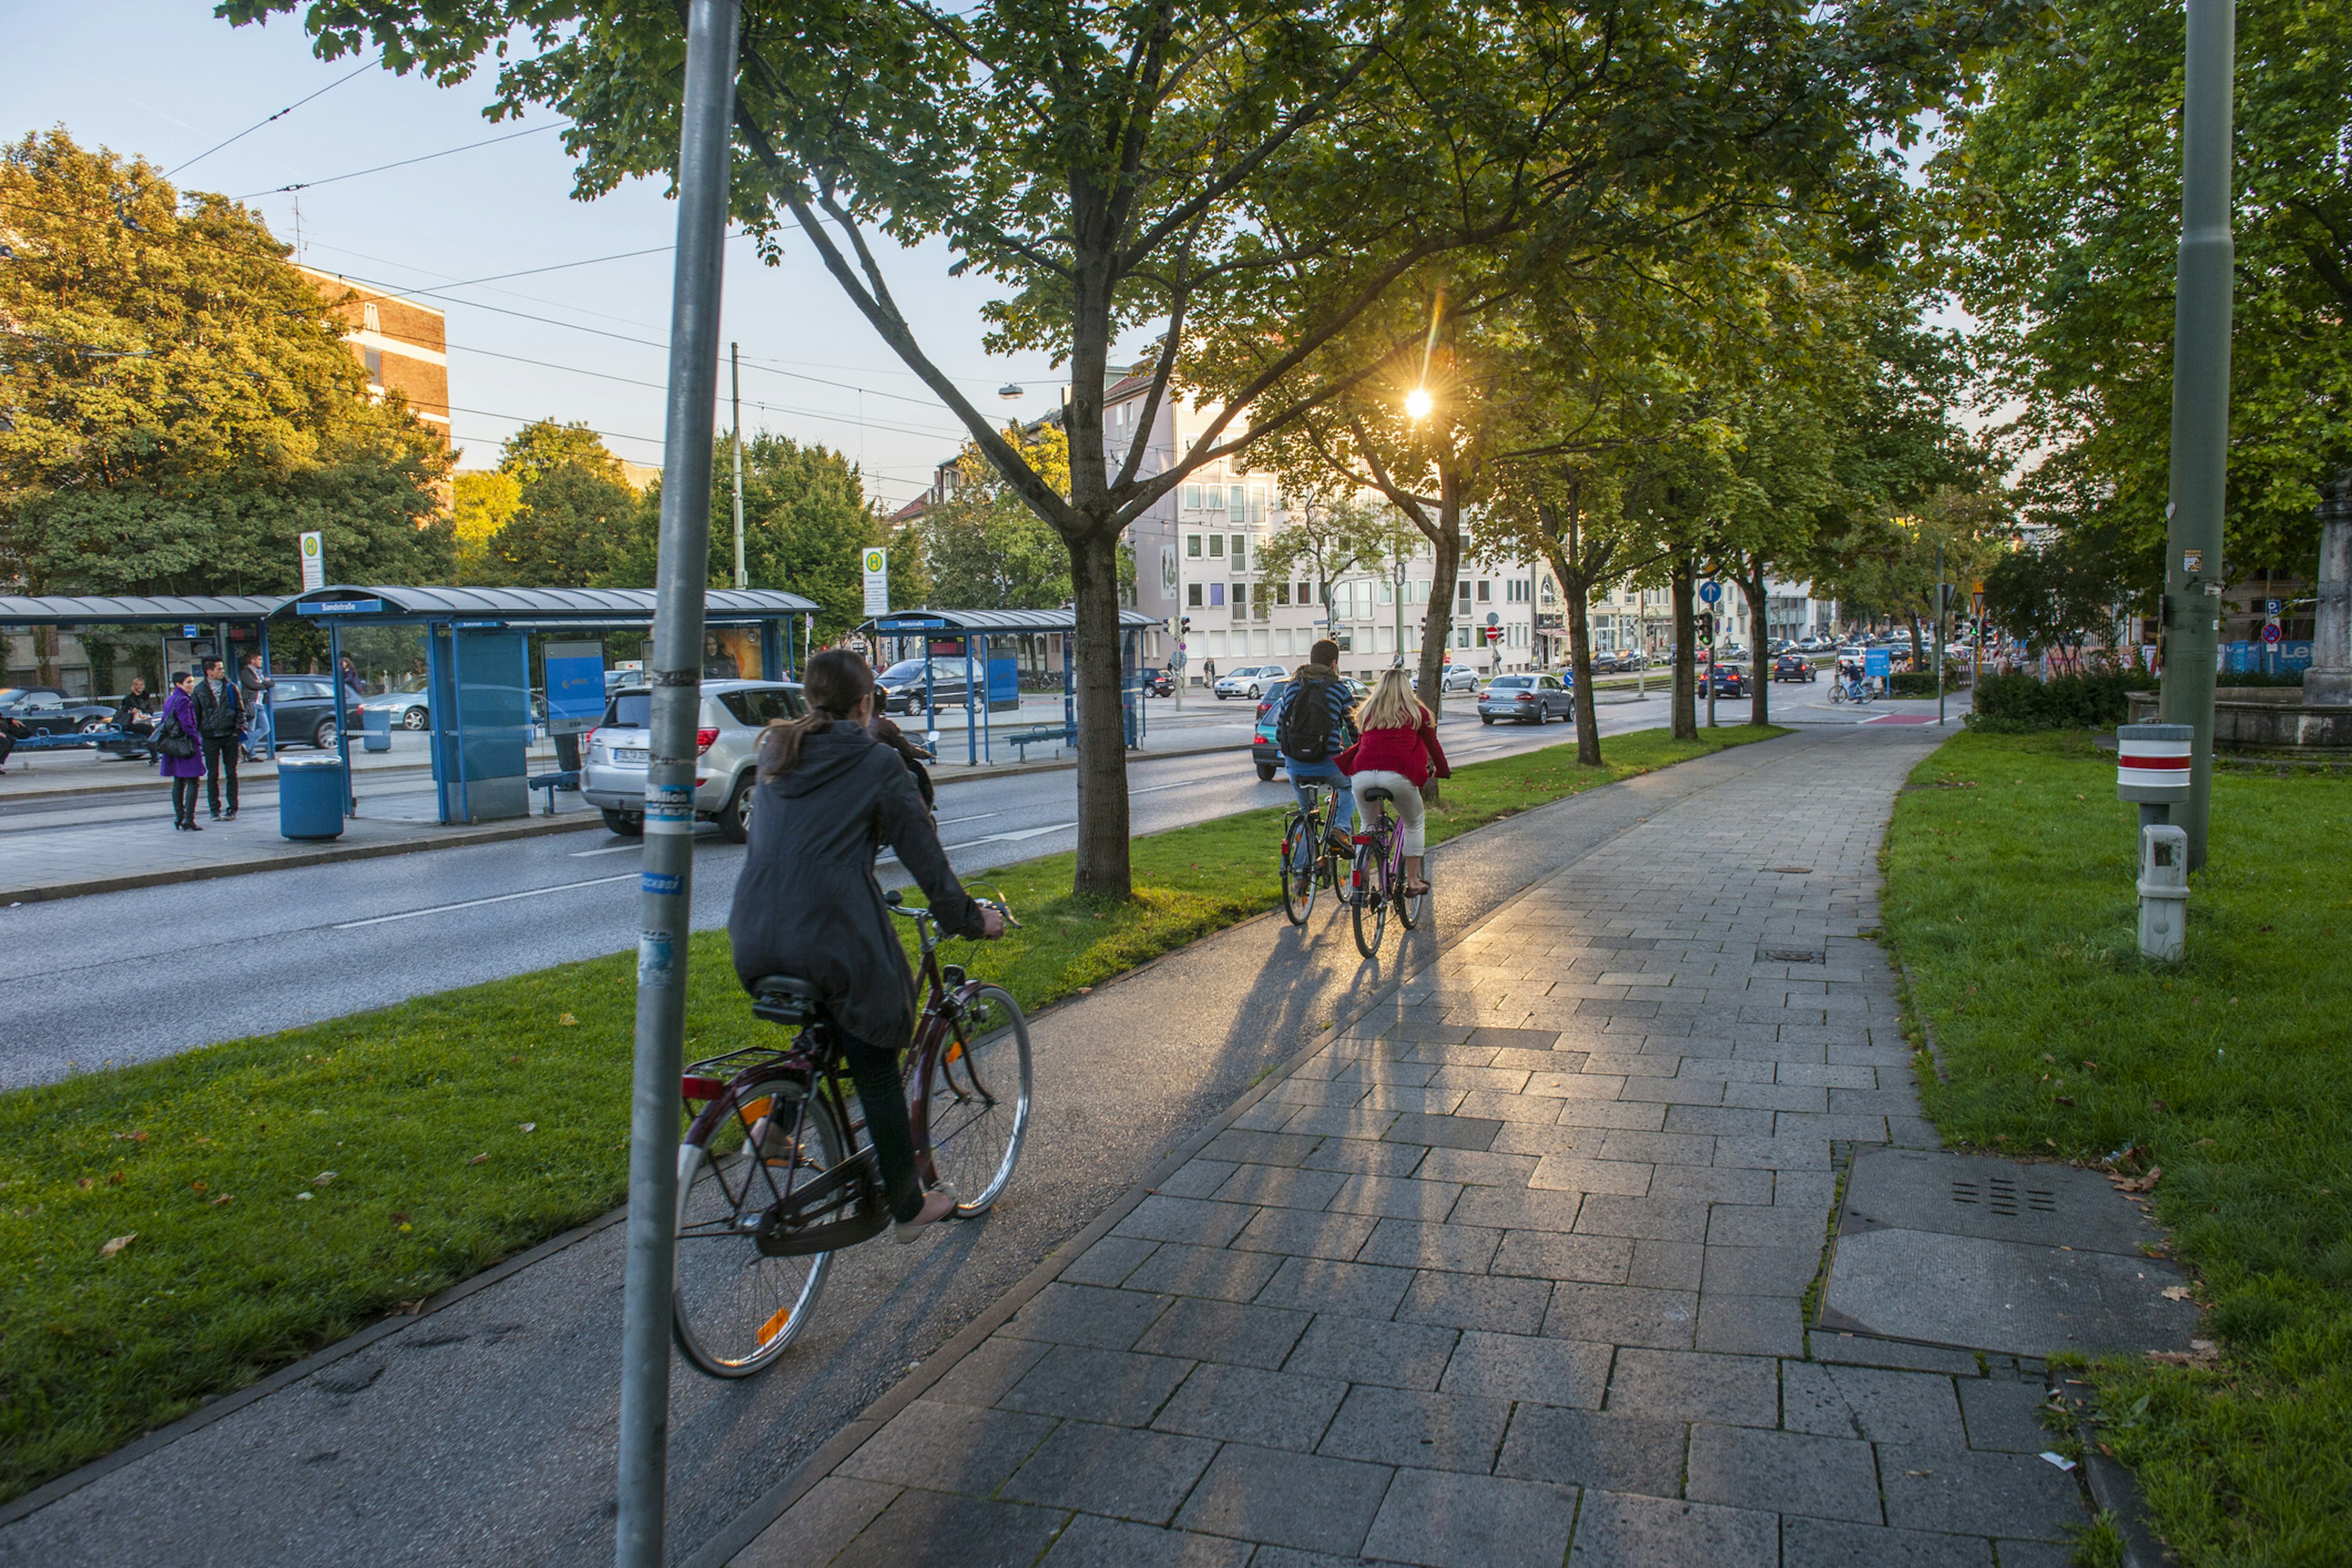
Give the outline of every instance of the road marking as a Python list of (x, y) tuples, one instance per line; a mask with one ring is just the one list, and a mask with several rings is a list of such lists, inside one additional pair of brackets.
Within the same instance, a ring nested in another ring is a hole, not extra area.
[(330, 929), (341, 930), (357, 929), (541, 896), (551, 893), (636, 879), (642, 873), (632, 872), (614, 876), (535, 889), (507, 894), (456, 902), (394, 914), (337, 923)]
[(993, 843), (1020, 841), (1076, 826), (1076, 821), (1046, 825), (1039, 827), (992, 835), (954, 845), (942, 846), (943, 850), (951, 851)]
[(996, 816), (1003, 814), (992, 812), (936, 820), (935, 826), (984, 819)]
[(616, 846), (585, 851), (571, 852), (568, 858), (590, 858), (642, 849), (643, 846), (639, 843), (629, 843)]
[(1209, 775), (1202, 777), (1136, 789), (1130, 789), (1130, 795), (1138, 795), (1211, 783), (1232, 782), (1223, 775)]

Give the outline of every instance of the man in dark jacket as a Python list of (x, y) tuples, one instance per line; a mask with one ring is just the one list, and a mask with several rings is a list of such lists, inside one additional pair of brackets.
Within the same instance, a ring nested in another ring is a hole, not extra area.
[[(1311, 810), (1309, 784), (1328, 780), (1338, 784), (1328, 835), (1334, 847), (1345, 854), (1354, 820), (1354, 799), (1344, 773), (1332, 760), (1356, 738), (1348, 691), (1335, 668), (1339, 650), (1335, 641), (1327, 637), (1313, 644), (1308, 662), (1297, 668), (1273, 715), (1273, 731), (1300, 811)], [(1314, 852), (1311, 840), (1301, 839), (1300, 852), (1311, 861)]]
[(772, 727), (762, 740), (747, 854), (737, 883), (729, 925), (736, 968), (747, 989), (765, 976), (788, 975), (814, 984), (845, 1048), (901, 1239), (952, 1211), (955, 1199), (946, 1193), (921, 1193), (898, 1061), (912, 1036), (918, 1011), (914, 977), (875, 874), (876, 857), (886, 843), (926, 893), (944, 934), (993, 938), (1003, 931), (1002, 916), (968, 897), (950, 868), (903, 755), (869, 734), (873, 699), (872, 674), (862, 657), (831, 648), (811, 659), (803, 689), (811, 710), (806, 719)]
[[(208, 805), (212, 820), (235, 820), (238, 807), (237, 765), (241, 733), (246, 724), (245, 707), (236, 681), (226, 677), (223, 661), (216, 657), (206, 658), (193, 696), (204, 760)], [(226, 778), (227, 806), (225, 817), (222, 806), (222, 782)]]

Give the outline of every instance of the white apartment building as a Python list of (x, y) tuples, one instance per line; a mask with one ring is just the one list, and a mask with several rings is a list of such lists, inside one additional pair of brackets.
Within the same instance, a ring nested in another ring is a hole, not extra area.
[[(1291, 521), (1290, 502), (1277, 476), (1227, 459), (1193, 472), (1129, 528), (1137, 567), (1136, 607), (1166, 624), (1191, 622), (1185, 633), (1188, 679), (1197, 684), (1209, 664), (1223, 674), (1246, 664), (1302, 662), (1315, 640), (1328, 634), (1341, 644), (1341, 672), (1369, 678), (1402, 657), (1417, 660), (1433, 575), (1430, 546), (1415, 533), (1405, 560), (1344, 574), (1330, 584), (1328, 606), (1317, 604), (1318, 588), (1304, 564), (1274, 581), (1258, 568), (1265, 542)], [(1536, 634), (1537, 573), (1528, 563), (1467, 563), (1457, 575), (1450, 660), (1486, 672), (1529, 668), (1541, 661)], [(1165, 471), (1198, 437), (1215, 411), (1164, 399), (1140, 468), (1144, 474)], [(1129, 376), (1106, 394), (1106, 447), (1122, 462), (1150, 386), (1147, 379)], [(1166, 634), (1147, 634), (1145, 657), (1154, 666), (1165, 665), (1172, 647)], [(1480, 630), (1489, 624), (1502, 628), (1503, 638), (1490, 647)]]
[[(1594, 654), (1638, 651), (1662, 658), (1671, 649), (1673, 639), (1672, 590), (1665, 587), (1639, 588), (1621, 583), (1593, 595), (1589, 605), (1590, 636)], [(1767, 575), (1767, 638), (1801, 639), (1834, 634), (1837, 603), (1810, 597), (1810, 584), (1789, 584)], [(1545, 645), (1544, 659), (1561, 667), (1569, 661), (1570, 648), (1560, 588), (1546, 565), (1538, 581), (1538, 633)], [(1718, 646), (1753, 647), (1756, 644), (1746, 596), (1735, 584), (1725, 583), (1723, 598), (1715, 607), (1718, 619)]]

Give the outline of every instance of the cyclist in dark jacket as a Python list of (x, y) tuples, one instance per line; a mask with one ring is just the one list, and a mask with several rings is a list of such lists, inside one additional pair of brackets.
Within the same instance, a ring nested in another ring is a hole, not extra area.
[(791, 975), (815, 984), (842, 1037), (901, 1240), (952, 1211), (952, 1194), (919, 1189), (899, 1066), (918, 1012), (914, 978), (873, 868), (886, 843), (925, 892), (945, 934), (992, 939), (1003, 932), (1002, 916), (970, 899), (950, 868), (931, 818), (900, 752), (872, 736), (874, 678), (863, 658), (845, 649), (829, 649), (811, 658), (803, 690), (811, 710), (804, 719), (772, 723), (762, 739), (747, 857), (737, 884), (729, 926), (738, 974), (749, 988), (767, 975)]
[[(1338, 786), (1329, 834), (1334, 846), (1343, 850), (1355, 816), (1355, 803), (1345, 774), (1333, 759), (1357, 739), (1350, 698), (1335, 668), (1339, 653), (1335, 640), (1325, 638), (1313, 644), (1308, 662), (1297, 669), (1272, 715), (1274, 734), (1300, 812), (1312, 808), (1308, 784), (1328, 779)], [(1323, 706), (1320, 725), (1306, 722), (1307, 713), (1286, 727), (1286, 721), (1295, 702), (1319, 699)], [(1320, 755), (1308, 754), (1318, 748), (1306, 744), (1297, 755), (1293, 750), (1306, 734), (1320, 734)], [(1302, 838), (1300, 852), (1311, 860), (1314, 851), (1311, 839)]]

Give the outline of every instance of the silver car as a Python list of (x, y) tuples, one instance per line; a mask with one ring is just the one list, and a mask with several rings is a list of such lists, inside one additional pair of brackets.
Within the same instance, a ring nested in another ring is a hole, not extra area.
[[(770, 721), (799, 718), (807, 711), (798, 685), (779, 682), (719, 679), (702, 683), (695, 801), (697, 819), (715, 821), (725, 838), (738, 844), (747, 841), (758, 740)], [(644, 832), (644, 797), (649, 764), (650, 689), (638, 687), (618, 689), (610, 696), (604, 721), (583, 737), (581, 794), (602, 811), (606, 826), (616, 835), (639, 837)]]
[(1497, 676), (1479, 694), (1475, 707), (1483, 724), (1491, 725), (1500, 720), (1541, 725), (1556, 715), (1563, 719), (1573, 718), (1573, 691), (1558, 676), (1547, 673), (1522, 673)]
[(1278, 682), (1287, 679), (1290, 672), (1280, 665), (1261, 665), (1240, 668), (1219, 679), (1213, 689), (1217, 700), (1238, 697), (1255, 701), (1260, 699), (1266, 689)]

